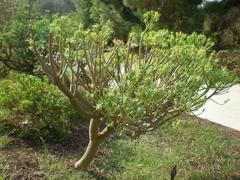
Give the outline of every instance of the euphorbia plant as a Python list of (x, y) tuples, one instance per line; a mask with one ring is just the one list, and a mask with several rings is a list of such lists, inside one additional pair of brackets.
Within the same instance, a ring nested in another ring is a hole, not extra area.
[[(121, 41), (113, 40), (113, 44), (109, 43), (110, 41), (111, 27), (109, 23), (102, 25), (95, 25), (91, 29), (85, 30), (80, 26), (76, 26), (74, 31), (68, 29), (69, 24), (66, 18), (62, 18), (64, 23), (58, 23), (53, 30), (56, 33), (51, 33), (49, 39), (49, 52), (48, 59), (44, 59), (38, 51), (37, 46), (35, 46), (35, 53), (42, 65), (45, 72), (54, 83), (69, 99), (73, 106), (85, 119), (89, 120), (89, 143), (85, 152), (81, 158), (75, 165), (76, 168), (87, 168), (92, 160), (100, 144), (112, 134), (118, 130), (132, 132), (132, 135), (137, 135), (157, 128), (167, 121), (183, 113), (189, 112), (200, 107), (209, 98), (213, 95), (219, 93), (232, 84), (233, 78), (223, 69), (217, 67), (215, 55), (209, 51), (213, 43), (204, 36), (195, 34), (189, 35), (181, 33), (175, 33), (164, 30), (159, 30), (155, 28), (154, 23), (158, 21), (159, 15), (153, 11), (145, 15), (146, 28), (143, 32), (137, 31), (130, 34), (127, 44)], [(213, 89), (210, 94), (209, 89)], [(134, 47), (137, 43), (138, 48)], [(106, 128), (102, 128), (104, 124)]]

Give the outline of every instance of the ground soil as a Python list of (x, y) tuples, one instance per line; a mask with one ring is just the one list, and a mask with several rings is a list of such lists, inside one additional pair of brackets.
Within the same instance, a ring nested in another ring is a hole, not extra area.
[[(5, 167), (8, 173), (14, 175), (14, 180), (23, 179), (30, 180), (46, 179), (41, 171), (39, 167), (38, 161), (38, 157), (43, 154), (47, 147), (49, 153), (58, 157), (63, 157), (67, 160), (68, 166), (71, 170), (73, 167), (74, 161), (77, 160), (77, 157), (80, 157), (84, 150), (88, 142), (88, 132), (86, 126), (80, 126), (80, 125), (74, 129), (73, 129), (72, 133), (68, 139), (68, 140), (62, 143), (45, 143), (45, 145), (41, 144), (36, 144), (32, 142), (34, 141), (24, 140), (16, 137), (12, 137), (11, 143), (5, 148), (1, 150), (4, 155), (6, 159), (6, 163)], [(211, 122), (205, 119), (199, 119), (199, 123), (207, 123), (215, 126), (221, 130), (229, 132), (232, 136), (240, 138), (240, 132), (236, 130)], [(193, 116), (185, 115), (180, 118), (188, 120), (193, 119)], [(103, 151), (102, 153), (100, 149), (97, 156), (103, 156)], [(90, 170), (90, 173), (94, 174), (93, 170)]]
[(11, 136), (11, 141), (5, 148), (0, 151), (5, 155), (6, 163), (5, 167), (8, 173), (9, 174), (13, 174), (14, 178), (10, 178), (15, 180), (22, 179), (28, 180), (33, 179), (33, 180), (40, 179), (45, 179), (44, 176), (39, 167), (38, 160), (39, 155), (43, 155), (47, 148), (48, 153), (57, 157), (63, 157), (67, 160), (69, 168), (73, 168), (74, 161), (76, 160), (76, 156), (80, 157), (84, 150), (87, 144), (88, 136), (88, 132), (86, 127), (79, 125), (73, 129), (71, 134), (69, 136), (66, 141), (59, 143), (48, 142), (42, 143), (41, 142), (35, 143), (31, 140), (26, 140)]

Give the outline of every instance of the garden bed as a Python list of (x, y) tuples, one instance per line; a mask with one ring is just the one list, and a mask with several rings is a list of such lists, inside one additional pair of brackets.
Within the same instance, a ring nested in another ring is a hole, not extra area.
[(88, 172), (80, 172), (73, 169), (73, 163), (83, 152), (84, 148), (87, 144), (87, 131), (82, 127), (77, 129), (71, 138), (63, 144), (35, 144), (30, 141), (20, 139), (11, 136), (11, 142), (1, 149), (0, 153), (2, 158), (0, 168), (2, 171), (3, 176), (15, 179), (48, 179), (71, 178), (76, 179), (80, 178), (89, 179), (102, 179), (123, 178), (140, 179), (148, 177), (152, 179), (159, 177), (169, 176), (173, 167), (177, 167), (177, 179), (194, 178), (239, 178), (240, 174), (240, 167), (236, 165), (240, 163), (240, 132), (205, 120), (194, 120), (190, 117), (186, 117), (182, 120), (167, 123), (159, 131), (141, 136), (139, 139), (131, 140), (127, 137), (120, 136), (109, 141), (101, 148)]

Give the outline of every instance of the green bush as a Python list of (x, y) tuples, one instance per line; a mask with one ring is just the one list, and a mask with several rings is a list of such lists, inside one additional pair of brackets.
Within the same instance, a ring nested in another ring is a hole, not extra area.
[[(31, 74), (36, 74), (36, 70), (38, 63), (30, 44), (29, 37), (39, 44), (46, 44), (48, 39), (50, 19), (46, 16), (43, 16), (37, 12), (33, 10), (29, 11), (30, 7), (28, 3), (24, 1), (20, 1), (18, 5), (19, 6), (15, 11), (15, 16), (10, 20), (6, 23), (4, 29), (0, 33), (0, 60), (8, 69)], [(43, 50), (43, 55), (46, 54), (47, 48), (46, 46), (41, 46), (42, 52)]]
[(72, 113), (68, 99), (64, 97), (60, 91), (52, 85), (46, 80), (42, 80), (34, 76), (21, 74), (11, 73), (7, 79), (0, 81), (0, 123), (2, 127), (10, 127), (10, 130), (16, 132), (19, 136), (24, 137), (32, 137), (37, 138), (41, 137), (45, 139), (52, 138), (58, 136), (58, 139), (62, 139), (67, 132), (68, 123), (68, 119), (71, 113)]

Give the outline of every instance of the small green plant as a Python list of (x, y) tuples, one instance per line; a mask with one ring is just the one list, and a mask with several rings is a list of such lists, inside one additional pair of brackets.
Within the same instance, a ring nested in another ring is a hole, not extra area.
[(0, 81), (0, 123), (2, 127), (10, 127), (9, 130), (13, 131), (22, 137), (26, 137), (37, 138), (42, 137), (46, 139), (52, 138), (57, 136), (59, 140), (65, 136), (68, 130), (68, 119), (70, 115), (73, 111), (70, 109), (70, 105), (67, 99), (63, 96), (61, 92), (48, 82), (46, 79), (42, 80), (34, 76), (14, 73), (11, 73), (7, 79)]
[(4, 136), (0, 136), (0, 149), (4, 148), (11, 142), (11, 138), (7, 135), (2, 135)]

